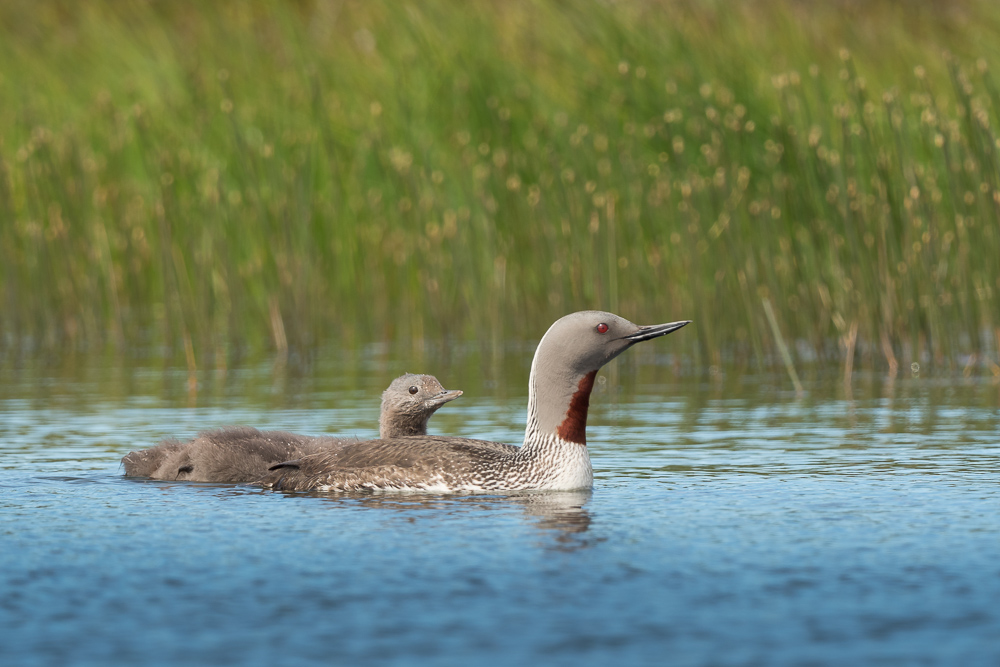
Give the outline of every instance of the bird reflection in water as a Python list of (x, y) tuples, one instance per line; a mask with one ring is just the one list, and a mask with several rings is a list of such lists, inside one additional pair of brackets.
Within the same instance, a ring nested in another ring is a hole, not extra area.
[(585, 506), (593, 494), (590, 489), (576, 491), (544, 492), (516, 492), (501, 494), (459, 496), (416, 493), (357, 493), (279, 492), (289, 496), (306, 496), (326, 499), (337, 505), (345, 503), (372, 509), (411, 513), (411, 520), (428, 511), (451, 514), (501, 510), (514, 506), (519, 507), (544, 537), (553, 537), (556, 543), (544, 542), (540, 546), (561, 551), (570, 551), (588, 547), (603, 539), (590, 539), (586, 534), (593, 519)]
[(545, 532), (554, 531), (555, 549), (562, 551), (570, 551), (585, 548), (604, 538), (592, 539), (585, 535), (589, 529), (592, 520), (590, 513), (584, 506), (591, 499), (592, 491), (588, 490), (540, 493), (530, 493), (507, 496), (504, 500), (521, 504), (525, 511), (526, 515), (534, 519), (536, 527)]

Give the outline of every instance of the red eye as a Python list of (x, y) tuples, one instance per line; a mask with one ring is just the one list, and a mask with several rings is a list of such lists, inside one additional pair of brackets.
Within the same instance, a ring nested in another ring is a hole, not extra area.
[(607, 324), (605, 323), (599, 323), (596, 328), (597, 332), (603, 334), (607, 332), (609, 328)]

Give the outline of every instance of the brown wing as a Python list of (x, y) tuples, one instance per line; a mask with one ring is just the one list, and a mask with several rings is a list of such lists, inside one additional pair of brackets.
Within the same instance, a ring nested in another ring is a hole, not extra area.
[(272, 466), (270, 470), (259, 482), (263, 487), (287, 490), (307, 490), (321, 488), (350, 489), (415, 487), (472, 475), (484, 466), (495, 466), (499, 461), (513, 457), (520, 448), (501, 443), (440, 436), (410, 436), (384, 440), (376, 440), (354, 443), (329, 451), (304, 457)]

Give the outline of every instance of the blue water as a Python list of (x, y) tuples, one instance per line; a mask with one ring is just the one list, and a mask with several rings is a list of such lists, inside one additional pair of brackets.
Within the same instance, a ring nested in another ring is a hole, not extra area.
[[(781, 376), (708, 378), (626, 363), (607, 375), (593, 399), (588, 438), (596, 477), (593, 492), (459, 497), (403, 494), (293, 495), (252, 488), (124, 479), (117, 463), (122, 455), (167, 435), (189, 436), (202, 427), (239, 423), (309, 432), (375, 433), (378, 393), (398, 371), (391, 363), (363, 385), (324, 378), (330, 368), (309, 369), (295, 379), (268, 366), (199, 376), (198, 394), (184, 392), (185, 373), (152, 369), (58, 373), (40, 367), (5, 375), (0, 399), (0, 665), (320, 664), (997, 665), (1000, 657), (1000, 388), (992, 378), (860, 378), (848, 393), (834, 372), (807, 380), (805, 397), (789, 393)], [(519, 441), (523, 433), (523, 358), (514, 372), (497, 378), (473, 363), (437, 371), (444, 384), (467, 393), (432, 419), (431, 431)]]

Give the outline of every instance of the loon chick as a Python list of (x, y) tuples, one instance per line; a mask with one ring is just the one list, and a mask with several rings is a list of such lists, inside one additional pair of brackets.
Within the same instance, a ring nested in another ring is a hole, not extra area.
[[(227, 483), (247, 483), (256, 481), (267, 472), (269, 467), (289, 459), (334, 449), (360, 440), (352, 437), (308, 436), (279, 431), (260, 431), (252, 427), (234, 426), (203, 432), (191, 441), (183, 442), (171, 439), (149, 449), (131, 452), (122, 459), (126, 476), (144, 476), (156, 479)], [(461, 396), (463, 392), (458, 390), (445, 390), (433, 375), (404, 374), (393, 381), (383, 393), (380, 418), (380, 438), (426, 435), (429, 418), (444, 404)]]
[(257, 483), (266, 488), (295, 491), (313, 490), (326, 491), (372, 489), (426, 490), (440, 492), (499, 490), (572, 490), (592, 487), (593, 475), (585, 435), (589, 399), (597, 371), (632, 345), (671, 333), (688, 324), (689, 320), (650, 326), (639, 326), (609, 312), (584, 311), (569, 314), (556, 321), (539, 342), (531, 367), (526, 431), (523, 446), (454, 437), (422, 436), (382, 439), (355, 443), (274, 465)]

